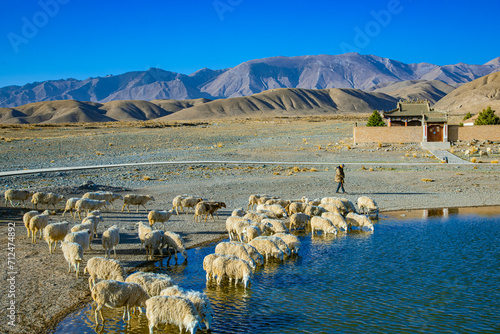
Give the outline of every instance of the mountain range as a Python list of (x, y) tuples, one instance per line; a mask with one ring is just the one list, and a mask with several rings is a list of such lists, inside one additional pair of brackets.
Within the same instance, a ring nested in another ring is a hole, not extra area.
[(70, 79), (51, 80), (31, 83), (21, 86), (8, 86), (0, 88), (0, 107), (13, 107), (36, 102), (62, 100), (73, 100), (105, 103), (116, 100), (146, 100), (173, 99), (177, 100), (196, 99), (216, 99), (247, 96), (278, 88), (328, 89), (333, 88), (344, 88), (383, 92), (388, 86), (404, 81), (416, 82), (439, 81), (455, 87), (500, 70), (500, 56), (482, 65), (471, 65), (462, 63), (440, 66), (427, 63), (407, 64), (394, 60), (371, 55), (362, 55), (355, 53), (348, 54), (287, 57), (274, 57), (247, 61), (232, 68), (217, 70), (205, 68), (188, 75), (152, 68), (146, 71), (137, 71), (82, 80)]

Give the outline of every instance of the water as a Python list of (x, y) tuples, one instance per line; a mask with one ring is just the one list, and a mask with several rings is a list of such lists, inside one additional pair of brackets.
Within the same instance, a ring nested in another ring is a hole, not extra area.
[[(358, 231), (336, 237), (311, 236), (305, 233), (301, 234), (302, 248), (299, 256), (285, 261), (267, 264), (255, 273), (249, 289), (245, 291), (242, 286), (206, 286), (202, 262), (205, 255), (214, 252), (214, 246), (189, 251), (189, 264), (172, 265), (164, 269), (182, 287), (206, 292), (212, 303), (214, 314), (213, 333), (475, 333), (500, 333), (500, 214), (492, 215), (457, 214), (452, 210), (433, 210), (425, 212), (415, 210), (381, 216), (374, 233)], [(134, 314), (129, 327), (121, 319), (122, 311), (106, 309), (104, 314), (108, 321), (96, 331), (100, 333), (148, 333), (147, 320), (144, 315)], [(70, 315), (57, 326), (55, 333), (95, 333), (94, 310), (90, 305)], [(168, 326), (158, 333), (178, 333), (178, 327)]]

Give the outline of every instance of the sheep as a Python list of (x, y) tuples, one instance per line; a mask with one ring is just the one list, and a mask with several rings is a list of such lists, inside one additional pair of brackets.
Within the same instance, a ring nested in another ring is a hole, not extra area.
[(342, 215), (340, 214), (333, 213), (329, 212), (326, 212), (321, 215), (322, 218), (325, 218), (331, 221), (334, 226), (338, 229), (343, 229), (346, 233), (348, 229), (348, 227), (346, 221)]
[(261, 235), (261, 231), (259, 228), (259, 227), (251, 225), (252, 226), (247, 226), (243, 228), (243, 234), (245, 238), (246, 242), (248, 242)]
[(256, 264), (250, 256), (247, 251), (245, 247), (240, 244), (228, 242), (220, 242), (215, 248), (215, 253), (223, 255), (232, 255), (244, 260), (248, 262), (253, 271), (256, 269)]
[(249, 242), (249, 245), (253, 246), (262, 256), (265, 256), (267, 262), (269, 260), (269, 256), (283, 261), (284, 254), (276, 244), (276, 243), (268, 239), (265, 239), (261, 236), (256, 238)]
[(169, 275), (165, 274), (138, 271), (126, 277), (125, 282), (134, 283), (140, 285), (150, 298), (151, 297), (160, 295), (160, 292), (165, 289), (174, 285), (172, 279)]
[(360, 228), (366, 227), (372, 231), (374, 231), (374, 227), (370, 219), (366, 216), (353, 213), (349, 213), (346, 217), (346, 221), (349, 227), (349, 229), (352, 229), (352, 226), (356, 226)]
[[(230, 240), (231, 242), (234, 238), (235, 239), (241, 240), (241, 236), (239, 233), (241, 227), (241, 229), (246, 226), (250, 226), (252, 223), (252, 221), (246, 218), (242, 217), (237, 217), (231, 216), (226, 219), (226, 229), (228, 232)], [(242, 229), (241, 232), (242, 234)]]
[(341, 210), (339, 210), (339, 208), (336, 204), (332, 203), (325, 202), (320, 204), (320, 207), (324, 208), (326, 211), (327, 212), (331, 213), (338, 214), (342, 215)]
[(119, 199), (123, 200), (123, 196), (119, 194), (108, 191), (100, 191), (96, 192), (88, 192), (83, 195), (83, 198), (87, 198), (97, 200), (104, 200), (109, 202), (111, 207), (114, 207), (112, 203), (118, 199)]
[(247, 218), (255, 222), (259, 223), (264, 219), (268, 218), (265, 214), (261, 213), (252, 212), (248, 212), (242, 217)]
[(312, 217), (313, 216), (319, 216), (324, 212), (326, 212), (325, 208), (324, 208), (320, 206), (308, 205), (304, 211), (304, 213)]
[(258, 199), (257, 204), (264, 204), (269, 200), (273, 199), (277, 199), (279, 198), (275, 196), (263, 195)]
[(355, 206), (351, 201), (346, 198), (340, 198), (340, 199), (346, 208), (348, 212), (352, 212), (357, 213), (356, 207)]
[(206, 277), (207, 283), (208, 283), (210, 279), (214, 276), (213, 269), (213, 263), (216, 258), (220, 256), (219, 254), (210, 254), (206, 256), (205, 255), (203, 262), (203, 269), (204, 269), (206, 273)]
[(115, 257), (116, 257), (116, 247), (119, 243), (120, 239), (120, 234), (119, 229), (117, 225), (113, 225), (105, 231), (103, 232), (101, 241), (103, 249), (104, 249), (105, 253), (105, 258), (111, 257), (110, 256), (111, 249), (113, 249)]
[(231, 257), (220, 256), (215, 259), (212, 265), (213, 272), (217, 277), (217, 284), (220, 285), (223, 279), (226, 275), (229, 279), (230, 284), (234, 278), (236, 285), (241, 278), (246, 290), (250, 279), (252, 275), (252, 271), (251, 267), (248, 262), (239, 258)]
[(99, 222), (102, 222), (103, 220), (101, 216), (99, 211), (92, 211), (82, 220), (82, 224), (92, 223), (93, 227), (92, 230), (95, 236), (97, 237), (97, 228), (99, 224)]
[(290, 216), (289, 227), (290, 230), (295, 229), (304, 229), (309, 223), (311, 218), (310, 216), (303, 213), (295, 213)]
[(73, 211), (73, 209), (76, 209), (76, 202), (82, 198), (76, 198), (72, 197), (74, 198), (70, 198), (66, 201), (65, 208), (65, 209), (62, 215), (64, 217), (65, 214), (68, 210), (73, 218), (74, 218)]
[(84, 274), (89, 273), (89, 288), (91, 289), (95, 284), (97, 279), (102, 280), (110, 280), (125, 281), (125, 274), (124, 270), (122, 266), (118, 261), (111, 259), (106, 259), (102, 257), (93, 257), (88, 260), (86, 266), (84, 270)]
[(251, 225), (259, 228), (261, 236), (262, 235), (270, 235), (274, 233), (273, 229), (273, 225), (270, 222), (266, 221), (261, 221), (260, 223), (258, 222), (252, 222)]
[(264, 236), (258, 237), (262, 239), (266, 239), (274, 242), (283, 253), (284, 255), (289, 256), (291, 255), (291, 251), (286, 243), (280, 238), (275, 235), (271, 235), (273, 236)]
[(34, 210), (26, 212), (23, 216), (23, 220), (25, 228), (26, 226), (27, 232), (27, 237), (29, 238), (31, 235), (29, 227), (29, 225), (31, 218), (35, 216), (40, 214), (39, 211)]
[(62, 241), (69, 232), (70, 226), (69, 222), (61, 222), (49, 224), (45, 227), (44, 232), (44, 240), (48, 243), (49, 249), (49, 253), (52, 254), (52, 244), (55, 252), (57, 241)]
[(153, 231), (151, 227), (147, 226), (146, 224), (141, 221), (135, 224), (138, 226), (138, 236), (141, 242), (140, 250), (141, 249), (142, 249), (144, 245), (145, 240), (145, 236), (149, 233)]
[(201, 319), (193, 303), (187, 298), (176, 296), (156, 296), (146, 300), (146, 316), (148, 320), (149, 333), (153, 334), (153, 329), (158, 325), (164, 323), (170, 323), (178, 326), (181, 333), (185, 329), (192, 334), (195, 334), (197, 329), (202, 330), (201, 325)]
[(124, 204), (121, 211), (123, 212), (126, 206), (128, 212), (130, 212), (129, 207), (129, 205), (137, 205), (137, 212), (139, 212), (139, 207), (142, 206), (147, 211), (145, 204), (150, 201), (155, 201), (154, 197), (151, 195), (127, 194), (123, 199)]
[(165, 211), (164, 211), (153, 210), (148, 213), (148, 219), (150, 227), (154, 227), (153, 226), (156, 222), (161, 223), (163, 223), (164, 230), (165, 228), (165, 224), (171, 217), (173, 213), (173, 210)]
[(276, 216), (278, 218), (286, 218), (289, 216), (288, 215), (285, 209), (280, 205), (276, 204), (270, 205), (264, 204), (261, 204), (257, 205), (257, 212), (261, 211), (269, 211), (273, 212)]
[(331, 221), (325, 218), (319, 217), (320, 216), (315, 216), (311, 218), (311, 227), (313, 236), (317, 231), (323, 231), (324, 234), (332, 234), (337, 235), (337, 230)]
[(41, 240), (43, 230), (47, 225), (49, 220), (50, 212), (46, 209), (42, 214), (38, 214), (34, 216), (30, 219), (29, 224), (28, 226), (31, 233), (32, 239), (32, 243), (36, 243), (36, 232), (40, 231), (40, 235), (39, 237)]
[(259, 253), (257, 249), (251, 245), (247, 243), (241, 242), (231, 242), (234, 244), (238, 244), (244, 247), (247, 251), (249, 255), (252, 259), (257, 265), (262, 265), (264, 264), (264, 260), (263, 256)]
[(270, 205), (279, 205), (285, 208), (292, 203), (291, 202), (290, 200), (286, 200), (277, 198), (275, 199), (269, 199), (263, 204)]
[(75, 210), (78, 214), (79, 219), (81, 219), (81, 213), (82, 211), (86, 211), (88, 213), (93, 210), (99, 210), (111, 204), (107, 201), (101, 200), (96, 200), (85, 198), (81, 198), (83, 199), (78, 200), (75, 205)]
[(72, 227), (70, 232), (77, 232), (85, 230), (89, 230), (91, 231), (90, 238), (90, 242), (94, 241), (93, 240), (93, 232), (92, 234), (93, 228), (93, 223), (88, 221), (87, 221), (84, 223), (75, 225)]
[(247, 211), (242, 208), (238, 208), (238, 209), (233, 210), (231, 214), (231, 216), (243, 217), (244, 216), (247, 214)]
[(146, 234), (144, 242), (145, 246), (146, 254), (146, 260), (151, 259), (152, 261), (155, 249), (158, 249), (162, 257), (163, 255), (162, 249), (164, 245), (164, 232), (161, 230), (153, 230), (153, 231)]
[(194, 211), (194, 209), (197, 204), (203, 200), (202, 198), (190, 196), (189, 197), (183, 198), (181, 201), (180, 205), (181, 211), (184, 211), (184, 208), (188, 208), (187, 209), (186, 213), (187, 215), (192, 207)]
[(24, 190), (8, 189), (4, 194), (5, 200), (5, 204), (6, 208), (8, 205), (8, 201), (13, 207), (15, 206), (13, 202), (12, 202), (13, 200), (20, 201), (16, 204), (19, 205), (27, 200), (33, 195), (33, 191), (28, 190)]
[(46, 204), (47, 206), (52, 205), (55, 210), (55, 205), (59, 202), (64, 199), (64, 196), (53, 193), (35, 192), (32, 196), (31, 201), (34, 206), (35, 209), (37, 209), (38, 204)]
[(281, 221), (276, 219), (265, 219), (261, 222), (266, 223), (268, 223), (272, 225), (271, 231), (273, 232), (271, 233), (280, 233), (285, 232), (283, 233), (288, 233), (289, 231), (284, 222)]
[(260, 198), (264, 198), (271, 199), (271, 197), (267, 195), (261, 194), (262, 195), (252, 194), (254, 195), (250, 195), (249, 198), (248, 202), (249, 202), (247, 210), (248, 210), (252, 209), (254, 205), (258, 205), (259, 203)]
[(73, 242), (61, 241), (61, 246), (64, 257), (69, 266), (68, 273), (71, 273), (71, 267), (73, 266), (75, 270), (77, 279), (79, 276), (79, 272), (80, 264), (83, 260), (83, 248), (78, 244)]
[(219, 218), (217, 212), (218, 210), (222, 208), (226, 208), (226, 204), (223, 202), (206, 202), (202, 201), (202, 202), (197, 203), (194, 210), (195, 211), (194, 218), (195, 222), (197, 221), (197, 217), (201, 217), (204, 213), (205, 215), (205, 222), (207, 222), (208, 216), (209, 215), (211, 216), (215, 223), (215, 219), (213, 215), (215, 212), (218, 219)]
[(179, 195), (175, 197), (172, 202), (173, 207), (172, 210), (176, 210), (176, 214), (179, 215), (178, 209), (179, 209), (180, 207), (182, 212), (181, 202), (183, 198), (187, 197), (187, 195)]
[(173, 232), (165, 231), (163, 237), (163, 244), (168, 247), (169, 253), (171, 248), (175, 253), (175, 260), (177, 261), (178, 258), (177, 253), (181, 253), (185, 260), (187, 260), (187, 252), (185, 248), (184, 240), (182, 238), (179, 234)]
[(65, 241), (74, 242), (78, 243), (82, 246), (83, 250), (92, 250), (91, 247), (90, 241), (92, 233), (90, 229), (87, 229), (76, 232), (72, 232), (67, 234), (64, 238)]
[(105, 280), (96, 284), (91, 290), (92, 299), (96, 302), (97, 306), (95, 312), (96, 325), (99, 323), (98, 314), (100, 315), (103, 322), (105, 321), (102, 312), (102, 308), (105, 306), (113, 308), (125, 307), (123, 317), (124, 321), (127, 315), (127, 321), (130, 321), (130, 307), (143, 307), (147, 305), (145, 304), (149, 297), (145, 291), (138, 284), (112, 280)]
[(274, 236), (279, 238), (283, 240), (286, 244), (290, 250), (291, 254), (297, 254), (300, 249), (301, 245), (301, 243), (298, 237), (294, 235), (287, 233), (278, 233), (274, 235)]
[(379, 208), (376, 202), (372, 199), (368, 197), (364, 196), (357, 198), (357, 204), (359, 212), (365, 214), (371, 214), (369, 213), (375, 212), (377, 218), (379, 213)]
[[(323, 204), (327, 203), (332, 204), (336, 206), (340, 214), (344, 215), (348, 213), (348, 210), (341, 199), (336, 197), (325, 197), (321, 199), (321, 204)], [(332, 212), (334, 211), (329, 211)]]
[(306, 203), (293, 202), (288, 206), (286, 208), (287, 210), (289, 215), (291, 215), (295, 213), (304, 213), (305, 210), (308, 206), (308, 204)]
[(176, 285), (175, 285), (161, 291), (160, 296), (179, 296), (184, 297), (190, 300), (193, 304), (198, 312), (199, 317), (200, 315), (201, 322), (205, 324), (207, 330), (210, 330), (213, 317), (213, 313), (210, 301), (206, 294), (204, 293), (193, 290), (185, 290)]

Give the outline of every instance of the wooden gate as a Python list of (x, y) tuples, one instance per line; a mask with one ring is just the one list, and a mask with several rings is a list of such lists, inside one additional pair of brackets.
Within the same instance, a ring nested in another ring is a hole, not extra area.
[(442, 142), (443, 140), (443, 126), (441, 125), (436, 125), (428, 125), (428, 136), (427, 141), (430, 142)]

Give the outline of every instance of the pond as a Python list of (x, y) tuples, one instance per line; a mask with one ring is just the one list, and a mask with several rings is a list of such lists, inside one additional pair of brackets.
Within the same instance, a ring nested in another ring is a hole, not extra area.
[[(302, 244), (298, 257), (289, 258), (282, 263), (276, 262), (269, 263), (255, 272), (249, 287), (245, 292), (242, 286), (206, 285), (202, 262), (204, 256), (214, 252), (215, 245), (189, 251), (189, 263), (151, 268), (156, 271), (168, 273), (180, 287), (206, 292), (211, 301), (214, 314), (213, 333), (425, 333), (433, 332), (448, 333), (500, 333), (500, 208), (486, 208), (415, 210), (381, 214), (373, 232), (356, 231), (335, 237), (313, 236), (309, 233), (299, 234)], [(108, 320), (96, 330), (100, 333), (148, 333), (147, 320), (144, 314), (133, 314), (129, 327), (121, 318), (122, 310), (105, 309), (104, 315)], [(55, 333), (95, 333), (94, 308), (89, 305), (64, 319), (55, 329)], [(178, 333), (178, 327), (166, 326), (156, 333)]]

